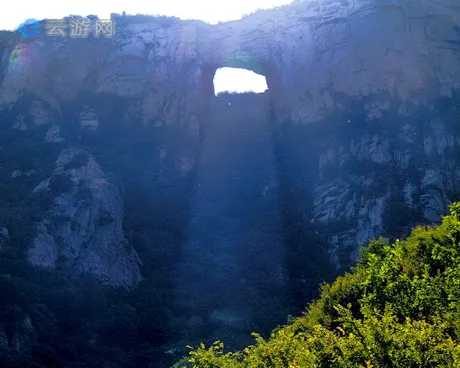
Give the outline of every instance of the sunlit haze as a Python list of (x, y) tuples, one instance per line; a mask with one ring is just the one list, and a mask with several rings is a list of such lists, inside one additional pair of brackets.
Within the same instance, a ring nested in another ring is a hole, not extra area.
[[(7, 11), (0, 12), (0, 29), (14, 30), (27, 19), (59, 19), (69, 15), (95, 15), (102, 19), (109, 19), (111, 13), (141, 14), (174, 16), (184, 19), (199, 19), (211, 23), (216, 23), (239, 19), (244, 15), (251, 13), (259, 9), (289, 4), (293, 0), (165, 0), (111, 0), (72, 0), (68, 1), (48, 0), (25, 0), (8, 2)], [(229, 90), (239, 92), (250, 90), (263, 93), (265, 80), (248, 77), (240, 77), (227, 68), (218, 72), (216, 91)]]
[(215, 93), (217, 94), (224, 91), (239, 92), (239, 93), (252, 91), (258, 93), (263, 93), (267, 88), (266, 80), (264, 76), (254, 73), (254, 72), (242, 69), (226, 68), (222, 68), (217, 70), (214, 80)]

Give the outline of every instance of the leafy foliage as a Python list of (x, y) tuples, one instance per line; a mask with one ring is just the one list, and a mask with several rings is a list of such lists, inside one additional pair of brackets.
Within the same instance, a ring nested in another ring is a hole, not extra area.
[(453, 367), (460, 364), (460, 202), (451, 206), (450, 213), (438, 227), (417, 227), (406, 240), (397, 240), (392, 244), (383, 238), (373, 241), (363, 250), (362, 258), (352, 272), (339, 277), (332, 285), (323, 285), (320, 298), (309, 306), (303, 316), (296, 319), (291, 323), (275, 330), (267, 340), (255, 333), (255, 344), (236, 352), (225, 352), (223, 342), (217, 342), (207, 349), (203, 344), (191, 350), (189, 356), (175, 367), (213, 368), (236, 367), (284, 367), (289, 368), (306, 367)]
[(140, 14), (131, 15), (123, 14), (123, 15), (112, 13), (110, 18), (115, 21), (117, 25), (121, 25), (143, 23), (149, 24), (155, 23), (160, 25), (161, 27), (166, 28), (173, 26), (181, 22), (180, 18), (161, 15), (153, 16), (152, 15)]

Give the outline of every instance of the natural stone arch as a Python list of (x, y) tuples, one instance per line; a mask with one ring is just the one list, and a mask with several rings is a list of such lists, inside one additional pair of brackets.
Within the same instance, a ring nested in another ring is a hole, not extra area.
[(224, 62), (218, 67), (221, 68), (225, 67), (243, 69), (247, 70), (252, 71), (258, 74), (265, 75), (263, 65), (265, 63), (258, 58), (245, 52), (238, 51), (234, 54), (231, 54), (225, 57)]
[(214, 92), (216, 96), (220, 93), (224, 92), (237, 93), (247, 93), (245, 92), (263, 93), (268, 90), (268, 87), (265, 76), (243, 68), (235, 68), (226, 67), (218, 69), (213, 80), (213, 84)]

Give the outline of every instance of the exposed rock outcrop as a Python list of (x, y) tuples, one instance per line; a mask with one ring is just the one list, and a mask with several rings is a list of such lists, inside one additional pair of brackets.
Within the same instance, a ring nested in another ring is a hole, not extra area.
[[(50, 142), (62, 142), (60, 134), (71, 121), (78, 121), (80, 131), (97, 131), (105, 118), (97, 110), (97, 101), (88, 109), (80, 96), (90, 93), (96, 97), (115, 96), (127, 103), (118, 117), (129, 130), (149, 125), (156, 128), (173, 127), (185, 137), (179, 149), (162, 148), (161, 158), (168, 157), (179, 176), (185, 177), (196, 168), (196, 149), (209, 121), (209, 101), (213, 95), (212, 81), (217, 67), (241, 67), (266, 75), (279, 141), (297, 138), (298, 144), (285, 141), (286, 172), (295, 167), (290, 185), (313, 199), (297, 201), (308, 222), (324, 229), (334, 250), (352, 248), (353, 259), (358, 254), (357, 246), (387, 231), (393, 221), (408, 224), (408, 220), (438, 222), (448, 203), (458, 194), (460, 184), (458, 114), (460, 102), (460, 4), (457, 0), (299, 0), (288, 6), (256, 13), (237, 21), (208, 26), (204, 22), (117, 17), (117, 33), (113, 39), (77, 39), (48, 37), (42, 34), (9, 45), (2, 60), (6, 71), (1, 83), (0, 108), (12, 112), (23, 106), (11, 122), (13, 128), (26, 132), (50, 125), (45, 138)], [(82, 250), (82, 242), (66, 233), (69, 224), (50, 230), (46, 225), (40, 226), (36, 244), (51, 244), (50, 248), (35, 245), (34, 264), (54, 265), (61, 252), (78, 270), (94, 270), (110, 280), (116, 280), (101, 249), (96, 258)], [(105, 238), (101, 244), (121, 244), (123, 237), (121, 230), (121, 207), (111, 208), (118, 199), (107, 204), (115, 219), (110, 240), (96, 230), (94, 212), (82, 226), (80, 238)], [(120, 284), (131, 284), (139, 278), (134, 254), (126, 250)], [(64, 212), (68, 202), (76, 212), (84, 207), (73, 198), (81, 189), (73, 190), (55, 199), (56, 213)], [(98, 174), (75, 174), (59, 165), (57, 170), (94, 183), (104, 181), (106, 176), (91, 166)], [(98, 198), (119, 197), (112, 185), (104, 184)], [(303, 156), (315, 163), (311, 166), (294, 164)], [(75, 105), (71, 113), (64, 112), (69, 105)], [(69, 249), (79, 249), (75, 258)], [(395, 221), (394, 213), (404, 215)]]
[[(91, 89), (101, 93), (114, 93), (120, 96), (140, 98), (142, 120), (172, 121), (180, 111), (182, 123), (186, 124), (197, 114), (202, 115), (200, 102), (204, 98), (203, 94), (211, 91), (213, 74), (217, 68), (227, 66), (251, 69), (266, 76), (279, 116), (300, 123), (319, 121), (330, 116), (335, 110), (345, 112), (349, 107), (344, 102), (342, 96), (358, 98), (384, 93), (399, 101), (402, 114), (414, 100), (421, 105), (434, 95), (452, 97), (452, 89), (460, 88), (458, 54), (460, 6), (456, 0), (387, 0), (383, 1), (369, 0), (310, 0), (295, 2), (289, 6), (257, 13), (236, 21), (211, 26), (197, 21), (172, 21), (166, 24), (154, 19), (128, 23), (120, 18), (117, 34), (112, 40), (100, 39), (73, 40), (42, 36), (11, 46), (7, 72), (3, 81), (0, 105), (13, 103), (26, 93), (33, 93), (59, 111), (60, 101), (72, 99), (82, 90)], [(382, 113), (390, 108), (390, 101), (372, 98), (364, 103), (368, 120), (379, 119)], [(33, 102), (34, 125), (47, 122), (48, 116), (41, 112), (41, 100)], [(46, 79), (51, 64), (54, 77), (52, 86)], [(87, 49), (88, 43), (95, 45)]]
[(84, 151), (75, 149), (67, 149), (61, 153), (56, 163), (56, 168), (51, 177), (45, 180), (34, 189), (35, 195), (50, 195), (53, 199), (51, 207), (37, 226), (37, 234), (28, 253), (29, 261), (36, 266), (52, 268), (62, 267), (70, 269), (78, 273), (92, 273), (104, 282), (118, 286), (131, 287), (141, 280), (139, 268), (140, 262), (136, 253), (124, 237), (122, 229), (123, 206), (122, 189), (116, 179), (104, 173), (91, 155)]

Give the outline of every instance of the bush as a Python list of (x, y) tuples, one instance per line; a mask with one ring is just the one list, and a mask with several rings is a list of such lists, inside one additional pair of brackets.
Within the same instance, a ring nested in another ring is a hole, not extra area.
[(450, 216), (446, 216), (439, 227), (417, 227), (406, 240), (398, 240), (391, 244), (385, 238), (374, 241), (364, 250), (362, 258), (351, 274), (340, 277), (331, 285), (324, 285), (319, 299), (312, 304), (303, 316), (273, 332), (267, 341), (255, 333), (255, 344), (239, 352), (224, 352), (224, 344), (219, 341), (207, 349), (203, 344), (191, 350), (189, 357), (178, 363), (177, 367), (211, 368), (224, 367), (284, 367), (288, 368), (327, 367), (460, 367), (460, 203), (451, 205)]

